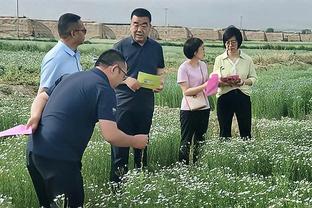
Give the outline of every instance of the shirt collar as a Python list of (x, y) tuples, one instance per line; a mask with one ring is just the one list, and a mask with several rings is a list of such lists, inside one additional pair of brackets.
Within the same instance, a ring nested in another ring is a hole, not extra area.
[(104, 80), (108, 81), (108, 78), (104, 72), (103, 72), (99, 69), (95, 67), (92, 69), (90, 70), (92, 71), (96, 74), (103, 78)]
[(79, 54), (79, 52), (77, 49), (76, 52), (74, 51), (63, 42), (60, 40), (59, 39), (58, 44), (60, 44), (62, 46), (65, 52), (72, 56), (76, 56), (74, 55)]
[[(140, 46), (141, 46), (141, 45), (134, 40), (132, 36), (131, 37), (131, 43), (132, 45), (136, 44)], [(143, 45), (142, 46), (143, 46), (148, 43), (146, 42), (149, 42), (149, 37), (147, 37), (147, 39)]]
[[(243, 51), (239, 50), (240, 54), (240, 58), (245, 59), (246, 59), (247, 56)], [(228, 57), (227, 51), (226, 51), (221, 55), (222, 57), (222, 59), (227, 59)]]

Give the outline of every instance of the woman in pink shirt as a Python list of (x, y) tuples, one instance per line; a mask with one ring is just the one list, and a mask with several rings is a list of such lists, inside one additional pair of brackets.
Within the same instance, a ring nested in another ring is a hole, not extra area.
[(186, 96), (194, 96), (204, 92), (202, 91), (205, 89), (208, 78), (207, 66), (202, 60), (205, 54), (203, 41), (198, 38), (189, 38), (185, 43), (183, 49), (184, 53), (187, 58), (185, 62), (181, 64), (178, 70), (177, 82), (180, 86), (183, 93), (183, 98), (181, 104), (180, 116), (181, 132), (181, 141), (179, 153), (179, 161), (189, 164), (190, 147), (193, 139), (194, 144), (193, 159), (193, 163), (197, 162), (198, 157), (199, 149), (201, 145), (204, 141), (204, 135), (207, 131), (210, 112), (210, 108), (209, 103), (207, 97), (205, 97), (207, 105), (202, 108), (195, 110), (191, 110), (185, 97)]

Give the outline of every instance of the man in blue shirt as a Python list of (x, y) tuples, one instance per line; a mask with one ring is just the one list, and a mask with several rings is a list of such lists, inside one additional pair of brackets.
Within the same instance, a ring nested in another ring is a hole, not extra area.
[(85, 36), (87, 32), (79, 16), (71, 13), (67, 13), (62, 15), (59, 19), (58, 24), (58, 31), (60, 39), (56, 45), (47, 53), (43, 59), (41, 66), (41, 70), (40, 85), (38, 92), (39, 94), (44, 88), (48, 88), (52, 86), (58, 78), (65, 74), (70, 74), (76, 72), (81, 71), (82, 68), (80, 62), (80, 54), (77, 47), (84, 42)]
[(114, 88), (124, 80), (127, 72), (127, 67), (124, 57), (116, 50), (110, 49), (102, 54), (97, 61), (93, 69), (86, 72), (80, 72), (70, 75), (66, 75), (57, 81), (55, 85), (38, 94), (33, 103), (31, 109), (31, 116), (27, 125), (32, 127), (34, 133), (29, 137), (32, 144), (27, 150), (30, 154), (27, 161), (27, 167), (31, 177), (39, 200), (40, 206), (49, 207), (53, 204), (53, 198), (64, 193), (69, 207), (82, 207), (84, 200), (83, 182), (81, 172), (81, 162), (82, 156), (92, 135), (95, 123), (99, 121), (99, 125), (103, 138), (108, 142), (117, 146), (128, 147), (130, 146), (141, 149), (147, 145), (147, 135), (139, 134), (132, 136), (126, 134), (119, 130), (115, 121), (116, 99)]
[[(137, 79), (139, 71), (155, 75), (162, 75), (164, 66), (163, 50), (159, 43), (149, 38), (148, 37), (151, 27), (151, 16), (150, 12), (142, 8), (138, 8), (133, 11), (131, 15), (131, 21), (130, 28), (131, 36), (122, 40), (115, 45), (114, 48), (120, 51), (124, 56), (128, 65), (128, 78), (120, 85), (116, 88), (117, 102), (117, 112), (116, 116), (118, 128), (130, 135), (141, 134), (149, 134), (154, 108), (154, 92), (160, 92), (163, 88), (163, 82), (159, 88), (154, 90), (143, 88), (141, 86)], [(111, 168), (111, 181), (120, 182), (121, 178), (128, 170), (129, 147), (116, 147), (112, 145), (111, 152), (112, 161)], [(134, 162), (137, 169), (147, 165), (147, 152), (145, 148), (143, 156), (142, 155), (142, 150), (138, 149), (134, 149)]]

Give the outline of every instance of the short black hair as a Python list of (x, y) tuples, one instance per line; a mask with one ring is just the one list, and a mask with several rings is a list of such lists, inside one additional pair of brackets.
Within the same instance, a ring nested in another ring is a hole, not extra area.
[(71, 30), (78, 26), (79, 21), (81, 18), (81, 17), (75, 14), (70, 13), (66, 13), (62, 15), (61, 15), (58, 21), (58, 32), (60, 37), (63, 38), (68, 37), (70, 34)]
[(118, 51), (114, 49), (110, 49), (105, 51), (100, 55), (95, 64), (95, 66), (103, 65), (110, 66), (116, 64), (118, 62), (120, 62), (125, 63), (125, 59), (123, 55)]
[(232, 25), (231, 25), (227, 27), (224, 32), (223, 37), (223, 44), (225, 49), (226, 47), (225, 45), (226, 43), (230, 38), (234, 36), (236, 39), (238, 44), (238, 48), (240, 47), (242, 43), (242, 38), (243, 40), (241, 32), (239, 29)]
[(185, 43), (184, 42), (183, 50), (184, 54), (188, 59), (192, 59), (194, 57), (195, 53), (199, 48), (199, 47), (203, 45), (203, 41), (199, 38), (193, 37), (188, 39), (187, 39)]
[(131, 20), (133, 16), (142, 17), (148, 17), (150, 22), (152, 21), (151, 14), (149, 11), (143, 8), (136, 8), (131, 14), (131, 18), (130, 18)]

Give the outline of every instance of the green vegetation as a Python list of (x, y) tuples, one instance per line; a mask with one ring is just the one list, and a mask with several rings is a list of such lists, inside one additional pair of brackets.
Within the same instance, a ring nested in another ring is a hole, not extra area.
[[(282, 117), (291, 117), (301, 119), (312, 113), (312, 66), (305, 64), (303, 65), (298, 63), (296, 64), (289, 66), (281, 65), (277, 65), (271, 66), (269, 70), (258, 70), (259, 79), (253, 90), (252, 96), (252, 111), (254, 116), (258, 118), (275, 118), (279, 119)], [(156, 104), (162, 106), (167, 106), (175, 108), (179, 107), (182, 97), (182, 93), (179, 87), (176, 83), (176, 73), (169, 73), (166, 78), (166, 86), (162, 93), (156, 95)], [(214, 107), (216, 100), (214, 96), (209, 99)]]
[[(156, 108), (151, 135), (151, 143), (149, 147), (149, 156), (150, 164), (149, 169), (143, 172), (134, 171), (129, 173), (121, 190), (116, 194), (111, 194), (108, 181), (110, 165), (110, 146), (100, 138), (97, 128), (83, 158), (83, 173), (85, 182), (86, 202), (86, 207), (115, 207), (119, 205), (123, 207), (190, 207), (199, 207), (205, 205), (205, 207), (214, 207), (218, 204), (223, 207), (243, 206), (250, 207), (266, 207), (280, 205), (284, 207), (308, 207), (312, 205), (310, 194), (312, 190), (312, 171), (311, 167), (312, 127), (310, 120), (296, 121), (291, 119), (273, 120), (263, 119), (255, 120), (253, 130), (255, 137), (253, 141), (244, 142), (235, 137), (231, 142), (220, 142), (216, 136), (217, 134), (216, 120), (214, 115), (210, 121), (209, 131), (207, 135), (207, 141), (203, 149), (199, 164), (187, 167), (176, 163), (179, 143), (179, 134), (178, 109), (162, 108)], [(14, 207), (36, 207), (37, 203), (30, 179), (25, 168), (25, 156), (26, 137), (5, 138), (0, 141), (1, 158), (0, 179), (0, 192), (5, 203), (11, 202)], [(19, 111), (12, 106), (11, 112)]]
[[(312, 52), (297, 51), (257, 49), (244, 49), (253, 59), (261, 76), (257, 85), (262, 87), (255, 87), (255, 92), (252, 96), (254, 101), (253, 109), (254, 115), (258, 117), (280, 118), (284, 116), (299, 118), (303, 117), (311, 112), (310, 90), (311, 86), (311, 78), (305, 75), (310, 73), (310, 67), (312, 56)], [(39, 79), (39, 73), (41, 61), (46, 51), (51, 48), (54, 43), (44, 42), (39, 42), (36, 46), (36, 42), (26, 41), (19, 43), (15, 41), (13, 45), (10, 41), (7, 45), (11, 44), (13, 48), (9, 47), (5, 50), (0, 50), (2, 55), (0, 58), (0, 82), (12, 84), (33, 85), (38, 85)], [(166, 84), (167, 86), (163, 92), (156, 96), (156, 103), (161, 106), (178, 107), (182, 96), (179, 88), (176, 83), (176, 72), (179, 66), (185, 60), (182, 50), (182, 46), (164, 46), (164, 52), (167, 71)], [(80, 47), (82, 55), (82, 64), (84, 69), (90, 69), (94, 63), (92, 59), (97, 57), (104, 50), (113, 46), (113, 41), (86, 44)], [(211, 73), (215, 56), (223, 52), (223, 48), (210, 48), (210, 42), (207, 42), (208, 46), (205, 60), (208, 64), (208, 69)], [(250, 48), (256, 43), (248, 43), (246, 48)], [(300, 78), (298, 82), (292, 83), (296, 78)], [(292, 89), (286, 91), (287, 86)], [(282, 48), (287, 46), (278, 46)], [(215, 101), (215, 98), (210, 99)]]
[[(279, 50), (291, 47), (301, 47), (301, 43), (280, 44), (280, 49), (263, 49), (263, 43), (247, 42), (244, 51), (252, 57), (257, 67), (259, 82), (254, 86), (252, 95), (253, 119), (253, 141), (242, 141), (237, 137), (237, 126), (233, 130), (234, 139), (226, 142), (218, 140), (218, 125), (214, 111), (212, 111), (205, 143), (198, 163), (186, 166), (177, 163), (180, 138), (179, 110), (182, 94), (176, 82), (176, 73), (179, 66), (184, 60), (181, 43), (163, 43), (166, 66), (166, 83), (164, 91), (156, 95), (156, 107), (150, 136), (149, 155), (149, 167), (145, 170), (132, 170), (126, 177), (120, 190), (113, 194), (108, 181), (110, 166), (110, 146), (102, 139), (98, 128), (96, 128), (83, 158), (83, 174), (85, 183), (86, 207), (245, 207), (295, 207), (306, 208), (312, 206), (312, 124), (311, 120), (312, 102), (312, 54), (309, 50), (312, 46), (308, 44), (297, 50)], [(19, 94), (4, 84), (38, 85), (40, 65), (44, 55), (56, 42), (15, 41), (0, 41), (0, 131), (27, 121), (30, 107), (33, 97)], [(25, 152), (27, 136), (0, 138), (0, 207), (38, 207), (36, 196), (25, 166)], [(95, 40), (80, 47), (83, 68), (88, 69), (93, 65), (93, 58), (98, 56), (103, 50), (112, 47), (114, 41)], [(208, 69), (211, 73), (214, 58), (223, 52), (222, 42), (207, 42), (206, 58)], [(211, 103), (215, 104), (215, 97), (211, 97)], [(130, 170), (133, 166), (133, 161), (130, 161)], [(219, 47), (212, 47), (215, 43)]]

